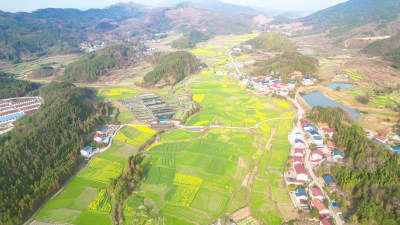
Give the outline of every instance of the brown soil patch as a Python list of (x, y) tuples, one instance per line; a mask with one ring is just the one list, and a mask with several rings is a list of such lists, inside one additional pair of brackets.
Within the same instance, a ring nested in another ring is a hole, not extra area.
[(242, 182), (242, 186), (247, 187), (249, 183), (250, 175), (252, 174), (249, 173), (248, 172)]
[(241, 157), (239, 157), (238, 161), (238, 165), (241, 167), (248, 168), (249, 167), (247, 162)]
[(298, 212), (295, 207), (294, 207), (292, 202), (288, 203), (277, 203), (278, 206), (281, 211), (284, 212), (283, 215), (286, 221), (292, 220), (293, 219), (298, 218)]
[(232, 215), (232, 220), (236, 222), (244, 219), (251, 216), (251, 212), (250, 207), (247, 206), (247, 207), (240, 209), (234, 213)]

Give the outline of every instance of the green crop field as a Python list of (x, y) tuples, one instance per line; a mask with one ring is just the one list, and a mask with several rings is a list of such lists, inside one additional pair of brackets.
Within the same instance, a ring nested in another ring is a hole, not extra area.
[(200, 135), (200, 133), (198, 132), (192, 132), (180, 129), (178, 129), (162, 135), (161, 137), (161, 141), (165, 142), (166, 141), (186, 140), (190, 140), (190, 139)]
[(90, 164), (77, 175), (64, 189), (61, 193), (47, 203), (43, 209), (39, 213), (35, 218), (41, 221), (74, 224), (102, 224), (107, 225), (111, 224), (111, 220), (109, 214), (112, 208), (111, 197), (105, 189), (107, 181), (111, 178), (115, 178), (122, 175), (128, 157), (136, 153), (138, 148), (146, 142), (155, 132), (147, 128), (138, 128), (142, 130), (127, 126), (119, 132), (131, 140), (135, 141), (135, 145), (128, 143), (118, 141), (114, 141), (110, 148), (92, 160)]
[(197, 114), (188, 119), (186, 125), (191, 126), (208, 126), (211, 124), (219, 124), (227, 126), (240, 127), (251, 127), (264, 120), (278, 117), (283, 110), (288, 109), (288, 105), (278, 101), (264, 97), (251, 95), (244, 90), (242, 86), (238, 85), (235, 81), (228, 79), (222, 81), (216, 76), (211, 76), (203, 75), (192, 78), (191, 83), (186, 86), (193, 93), (200, 103), (203, 109)]

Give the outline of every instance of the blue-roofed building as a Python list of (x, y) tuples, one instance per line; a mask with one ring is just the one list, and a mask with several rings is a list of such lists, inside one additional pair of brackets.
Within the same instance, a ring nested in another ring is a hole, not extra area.
[(109, 128), (107, 127), (109, 126), (103, 126), (99, 128), (97, 132), (99, 133), (103, 133), (107, 132)]
[(309, 132), (311, 136), (318, 135), (320, 134), (315, 130), (312, 130)]
[(345, 155), (344, 154), (343, 152), (339, 150), (336, 150), (332, 152), (333, 158), (336, 159), (343, 159)]
[(392, 149), (395, 153), (399, 153), (400, 151), (400, 146), (394, 146), (390, 148), (392, 148)]
[(295, 139), (295, 143), (302, 143), (304, 142), (300, 139)]
[(16, 114), (15, 114), (3, 117), (0, 118), (0, 123), (9, 122), (13, 121), (14, 120), (23, 116), (24, 116), (24, 113), (18, 113)]
[(306, 190), (303, 188), (300, 188), (296, 189), (296, 200), (299, 205), (303, 208), (307, 208), (308, 206), (308, 200), (307, 202), (308, 196)]
[(160, 122), (168, 122), (168, 119), (159, 119)]
[(315, 130), (314, 129), (314, 128), (312, 124), (310, 123), (304, 126), (305, 131)]
[(324, 147), (323, 142), (323, 141), (322, 137), (318, 136), (319, 135), (316, 135), (312, 136), (313, 145), (314, 143), (317, 147), (318, 148), (322, 148)]
[(332, 191), (336, 189), (336, 182), (332, 176), (330, 175), (326, 175), (322, 177), (324, 178), (323, 179), (327, 187)]
[(94, 149), (90, 146), (87, 146), (81, 150), (81, 155), (86, 157), (90, 155), (92, 152), (93, 154)]

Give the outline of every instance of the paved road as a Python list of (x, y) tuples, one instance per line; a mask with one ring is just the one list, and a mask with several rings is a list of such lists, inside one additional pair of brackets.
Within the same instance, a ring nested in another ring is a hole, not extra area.
[[(306, 150), (305, 163), (305, 167), (317, 187), (318, 186), (322, 191), (324, 186), (315, 175), (313, 170), (312, 170), (310, 158), (311, 151), (309, 147), (308, 146)], [(334, 218), (337, 225), (342, 225), (343, 223), (342, 219), (340, 217), (336, 212), (332, 206), (332, 202), (328, 195), (326, 196), (329, 201), (329, 206), (328, 208), (330, 212), (330, 215)], [(298, 119), (297, 127), (298, 129), (302, 129), (300, 122), (305, 113), (305, 112), (302, 108), (299, 103), (292, 99), (288, 98), (291, 101), (295, 103), (298, 109), (298, 115), (299, 121)], [(308, 145), (307, 143), (304, 144)]]

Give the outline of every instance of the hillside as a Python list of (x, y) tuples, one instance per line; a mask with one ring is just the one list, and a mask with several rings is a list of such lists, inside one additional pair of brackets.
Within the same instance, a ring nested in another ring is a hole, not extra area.
[(306, 26), (311, 25), (313, 26), (313, 32), (320, 33), (329, 30), (331, 35), (339, 35), (351, 30), (351, 29), (371, 23), (376, 23), (379, 25), (384, 26), (388, 23), (397, 19), (400, 14), (400, 8), (397, 0), (351, 0), (326, 9), (322, 10), (298, 20), (305, 23)]
[(254, 64), (255, 68), (252, 73), (257, 76), (265, 76), (265, 74), (269, 74), (273, 71), (278, 71), (283, 80), (288, 81), (290, 78), (290, 74), (294, 71), (300, 71), (303, 75), (308, 76), (313, 76), (317, 71), (319, 63), (318, 60), (311, 56), (306, 56), (301, 54), (297, 52), (284, 52), (284, 54), (271, 59)]
[(64, 83), (52, 83), (42, 88), (40, 94), (45, 101), (38, 113), (18, 121), (14, 130), (0, 137), (0, 182), (0, 224), (21, 224), (26, 217), (35, 210), (71, 176), (78, 162), (79, 150), (85, 146), (81, 135), (86, 134), (96, 126), (100, 117), (94, 118), (90, 116), (93, 102), (87, 98), (88, 93), (83, 89)]
[(291, 50), (295, 50), (296, 48), (295, 44), (288, 38), (285, 36), (277, 33), (269, 32), (268, 33), (264, 33), (255, 38), (245, 42), (245, 44), (250, 45), (251, 45), (253, 49), (256, 49), (268, 51), (280, 51)]
[(394, 67), (398, 69), (400, 69), (400, 35), (397, 35), (392, 37), (388, 39), (380, 40), (374, 42), (367, 46), (364, 50), (365, 53), (372, 56), (383, 56), (384, 59), (392, 62)]
[(189, 75), (198, 72), (200, 69), (200, 61), (193, 54), (183, 51), (179, 51), (177, 52), (171, 53), (167, 55), (162, 59), (162, 63), (156, 67), (153, 71), (149, 72), (144, 78), (144, 84), (148, 86), (158, 86), (168, 84), (173, 84), (182, 80)]
[(72, 63), (68, 64), (65, 69), (64, 75), (62, 77), (63, 80), (71, 82), (92, 82), (96, 81), (101, 77), (110, 75), (111, 72), (116, 69), (125, 68), (138, 62), (141, 58), (141, 54), (139, 50), (144, 48), (145, 47), (139, 44), (138, 46), (140, 49), (134, 49), (127, 44), (116, 44), (107, 47), (99, 51), (83, 55), (80, 59)]
[[(126, 5), (120, 4), (103, 9), (91, 9), (86, 11), (82, 11), (75, 9), (57, 9), (51, 8), (38, 10), (31, 13), (14, 13), (0, 12), (0, 59), (11, 60), (18, 60), (22, 58), (36, 57), (47, 54), (75, 52), (79, 50), (78, 46), (81, 41), (85, 40), (90, 36), (101, 36), (103, 32), (108, 31), (117, 27), (116, 23), (121, 20), (129, 18), (139, 18), (147, 13), (146, 9), (137, 5)], [(97, 28), (106, 26), (103, 21), (105, 20), (110, 24), (107, 29), (95, 29), (98, 24)]]
[(211, 35), (200, 31), (193, 30), (186, 34), (181, 38), (171, 43), (173, 48), (183, 49), (190, 48), (194, 48), (198, 43), (206, 41), (209, 39), (210, 39)]

